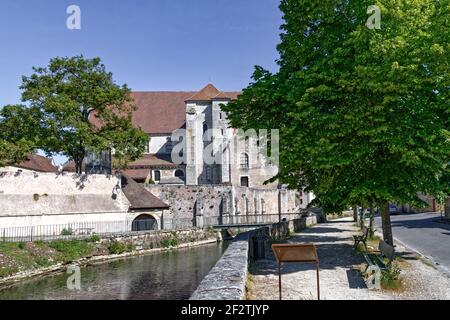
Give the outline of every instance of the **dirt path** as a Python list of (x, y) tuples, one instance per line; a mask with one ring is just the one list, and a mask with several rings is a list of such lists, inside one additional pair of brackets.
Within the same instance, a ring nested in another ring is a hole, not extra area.
[[(398, 244), (395, 251), (403, 258), (401, 264), (402, 272), (401, 277), (406, 289), (402, 292), (368, 290), (359, 272), (359, 265), (365, 261), (360, 254), (356, 254), (352, 247), (352, 236), (358, 232), (350, 218), (345, 218), (313, 227), (293, 236), (288, 242), (307, 242), (316, 244), (320, 261), (320, 272), (321, 298), (325, 300), (410, 299), (450, 299), (450, 281), (449, 277), (422, 260), (417, 254)], [(317, 299), (316, 282), (316, 274), (314, 265), (296, 264), (285, 264), (282, 269), (282, 275), (283, 299), (296, 300)], [(278, 275), (276, 262), (271, 250), (267, 251), (267, 259), (255, 262), (252, 267), (248, 291), (248, 299), (278, 299)]]

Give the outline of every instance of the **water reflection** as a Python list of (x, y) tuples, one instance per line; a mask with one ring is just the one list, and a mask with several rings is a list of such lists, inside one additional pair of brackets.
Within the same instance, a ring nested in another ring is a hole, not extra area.
[(164, 300), (173, 299), (179, 300), (188, 299), (197, 286), (220, 258), (227, 244), (221, 243), (219, 244), (207, 245), (129, 258), (81, 268), (81, 290), (72, 291), (67, 289), (66, 283), (69, 275), (65, 274), (60, 274), (39, 279), (31, 280), (16, 287), (0, 291), (0, 299), (62, 299), (91, 300), (98, 299), (117, 300), (153, 300), (160, 299)]

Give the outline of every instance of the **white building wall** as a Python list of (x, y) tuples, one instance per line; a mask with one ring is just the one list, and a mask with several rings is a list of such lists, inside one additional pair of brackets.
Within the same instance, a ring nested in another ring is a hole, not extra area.
[(171, 136), (169, 135), (152, 135), (150, 136), (149, 147), (149, 153), (152, 154), (162, 153), (166, 153), (165, 147), (167, 143)]

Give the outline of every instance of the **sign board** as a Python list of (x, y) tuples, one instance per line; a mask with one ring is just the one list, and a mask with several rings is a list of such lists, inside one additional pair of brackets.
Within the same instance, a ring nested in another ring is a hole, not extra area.
[(273, 244), (272, 249), (278, 262), (279, 280), (279, 295), (281, 300), (282, 296), (281, 283), (281, 263), (316, 263), (317, 283), (317, 290), (318, 300), (320, 300), (319, 270), (319, 259), (317, 253), (316, 246), (313, 244)]

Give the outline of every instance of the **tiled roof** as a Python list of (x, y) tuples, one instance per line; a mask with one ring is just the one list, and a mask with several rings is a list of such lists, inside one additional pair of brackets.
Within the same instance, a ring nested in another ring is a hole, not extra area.
[(166, 155), (162, 154), (146, 154), (141, 158), (131, 163), (129, 163), (128, 168), (131, 169), (147, 168), (162, 167), (177, 167), (177, 164), (174, 164), (171, 160), (171, 156), (170, 154)]
[(29, 170), (40, 172), (58, 172), (58, 170), (53, 164), (51, 159), (36, 154), (28, 155), (27, 160), (26, 160), (16, 166), (16, 167)]
[[(66, 172), (75, 172), (75, 162), (72, 160), (68, 161), (63, 165), (63, 171)], [(82, 165), (82, 170), (84, 173), (85, 169), (85, 160), (83, 160)]]
[(214, 85), (210, 84), (208, 84), (208, 85), (187, 99), (186, 101), (210, 101), (214, 99), (226, 99), (230, 100), (232, 99), (236, 99), (237, 97), (240, 93), (238, 92), (227, 92), (229, 93), (219, 91)]
[[(141, 128), (146, 134), (171, 134), (172, 132), (185, 126), (186, 116), (186, 101), (211, 101), (212, 99), (225, 100), (236, 99), (241, 92), (221, 92), (211, 84), (209, 84), (198, 92), (192, 91), (184, 91), (180, 92), (172, 91), (142, 92), (132, 92), (131, 94), (135, 104), (137, 106), (137, 110), (133, 112), (132, 119), (134, 125)], [(91, 113), (90, 121), (96, 125), (101, 126), (101, 122), (95, 116), (95, 112)]]
[(122, 189), (126, 197), (130, 203), (130, 208), (131, 210), (135, 209), (139, 210), (150, 209), (166, 209), (170, 207), (168, 205), (155, 196), (141, 185), (136, 182), (131, 178), (126, 176), (127, 175), (122, 175)]
[(150, 173), (150, 169), (125, 169), (127, 170), (123, 170), (122, 173), (129, 177), (133, 179), (139, 179), (143, 180), (147, 178), (148, 177)]

